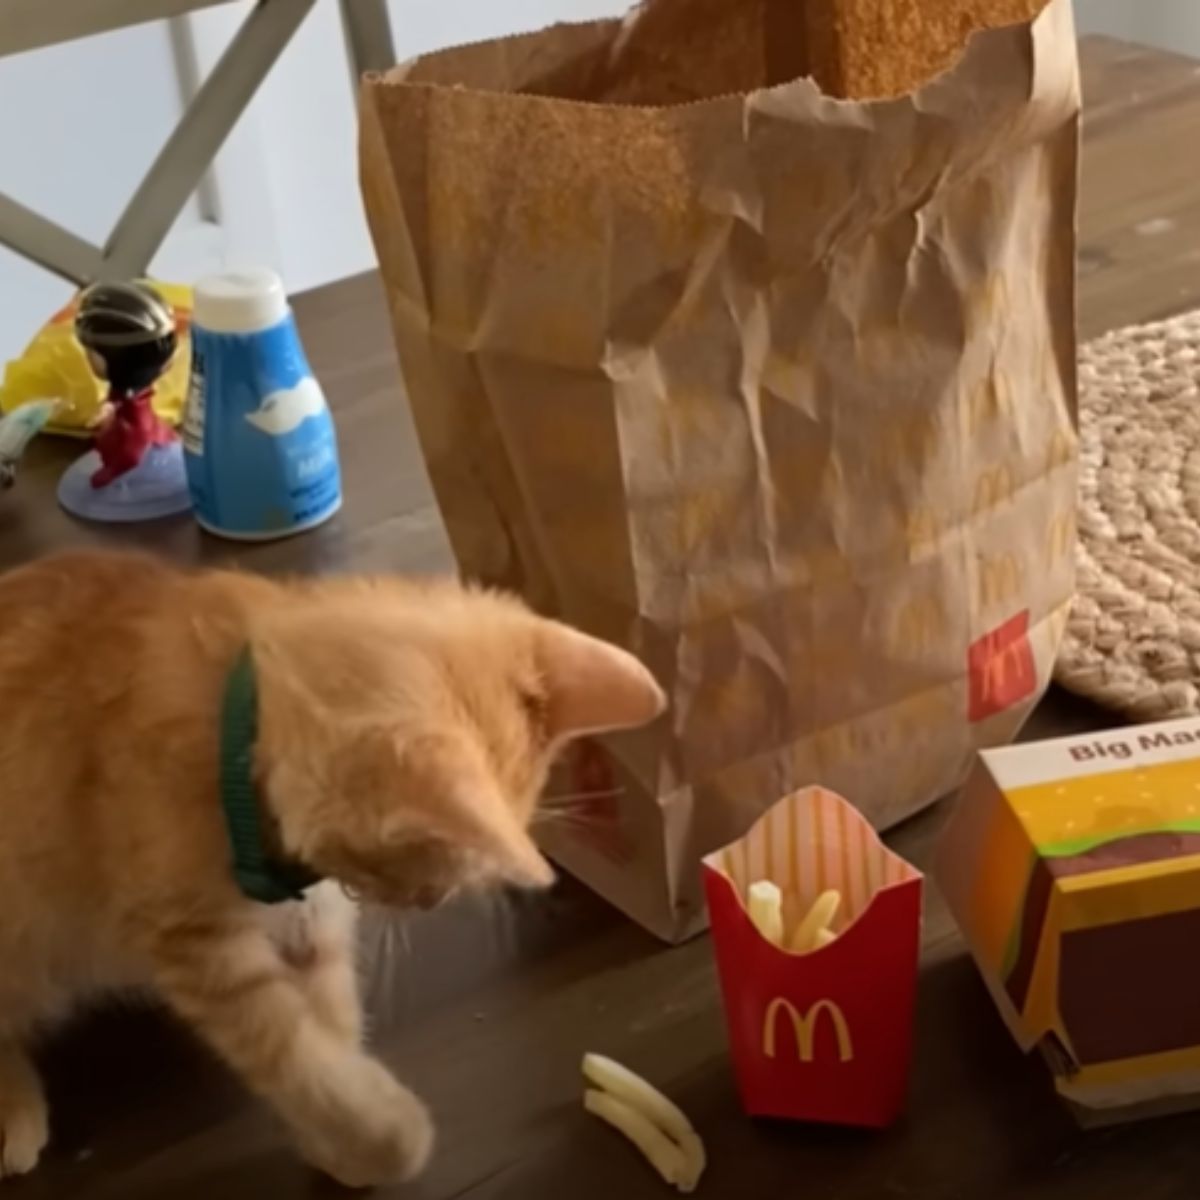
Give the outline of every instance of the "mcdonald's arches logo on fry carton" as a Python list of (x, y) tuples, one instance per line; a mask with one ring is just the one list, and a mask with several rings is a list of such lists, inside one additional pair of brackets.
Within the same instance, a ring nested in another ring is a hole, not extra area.
[[(912, 1023), (919, 948), (922, 876), (885, 847), (860, 813), (832, 792), (814, 786), (787, 797), (765, 813), (746, 836), (704, 859), (704, 880), (731, 1052), (744, 1109), (751, 1115), (878, 1128), (890, 1124), (904, 1108), (912, 1044)], [(743, 899), (750, 884), (764, 878), (774, 881), (783, 892), (785, 918), (804, 911), (820, 892), (835, 887), (843, 900), (832, 943), (808, 954), (793, 954), (763, 938), (751, 921)]]
[(848, 1023), (840, 1006), (831, 1000), (821, 999), (804, 1012), (800, 1012), (790, 1001), (783, 997), (775, 997), (767, 1007), (763, 1022), (762, 1046), (765, 1057), (775, 1059), (777, 1051), (779, 1017), (786, 1016), (790, 1023), (799, 1060), (804, 1063), (814, 1062), (817, 1026), (822, 1016), (828, 1016), (834, 1034), (838, 1062), (846, 1063), (853, 1060), (853, 1044)]

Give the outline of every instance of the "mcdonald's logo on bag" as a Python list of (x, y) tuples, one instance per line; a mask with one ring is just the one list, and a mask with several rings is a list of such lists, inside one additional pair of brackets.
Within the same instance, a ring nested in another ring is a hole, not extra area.
[(837, 1003), (828, 999), (818, 1000), (803, 1014), (786, 998), (777, 997), (767, 1006), (762, 1029), (762, 1047), (765, 1058), (776, 1059), (778, 1021), (780, 1014), (786, 1014), (792, 1027), (798, 1058), (801, 1063), (814, 1062), (817, 1028), (822, 1015), (828, 1016), (836, 1042), (838, 1061), (845, 1063), (852, 1061), (854, 1056), (850, 1030), (841, 1008)]
[(982, 606), (986, 609), (1006, 607), (1019, 597), (1023, 584), (1024, 574), (1022, 566), (1012, 554), (1004, 553), (982, 561), (979, 567), (979, 593)]
[(1007, 318), (1011, 308), (1008, 281), (1000, 271), (992, 273), (970, 293), (968, 310), (969, 332), (970, 337), (982, 336), (983, 331), (1000, 327)]
[(762, 386), (766, 390), (789, 401), (798, 401), (805, 397), (813, 388), (814, 372), (809, 357), (801, 350), (788, 357), (775, 351), (769, 355), (763, 370)]
[(993, 656), (983, 669), (982, 692), (988, 698), (1006, 694), (1011, 688), (1013, 680), (1023, 669), (1020, 655), (1010, 647)]
[(977, 477), (975, 491), (973, 513), (978, 514), (991, 510), (1011, 498), (1015, 490), (1011, 472), (1007, 467), (1000, 467), (981, 471)]
[(938, 643), (940, 635), (946, 626), (940, 602), (933, 596), (923, 596), (912, 600), (901, 609), (895, 623), (891, 648), (894, 652), (903, 653), (906, 649), (910, 652), (926, 653)]
[(994, 369), (980, 381), (970, 395), (970, 428), (972, 433), (977, 433), (985, 426), (995, 422), (1011, 420), (1014, 410), (1012, 388), (1006, 375)]
[(1068, 431), (1061, 428), (1055, 431), (1050, 440), (1047, 453), (1047, 472), (1072, 462), (1076, 458), (1077, 438), (1073, 431)]
[(904, 539), (910, 554), (916, 556), (932, 548), (935, 544), (940, 532), (939, 519), (931, 509), (914, 509), (908, 515), (905, 522)]
[(1029, 612), (1025, 610), (971, 644), (968, 654), (969, 702), (968, 718), (974, 723), (1006, 710), (1034, 695), (1037, 688), (1037, 671), (1029, 636)]
[(1076, 534), (1075, 519), (1072, 513), (1064, 514), (1060, 513), (1053, 518), (1047, 532), (1045, 552), (1048, 566), (1053, 567), (1069, 554), (1075, 542)]

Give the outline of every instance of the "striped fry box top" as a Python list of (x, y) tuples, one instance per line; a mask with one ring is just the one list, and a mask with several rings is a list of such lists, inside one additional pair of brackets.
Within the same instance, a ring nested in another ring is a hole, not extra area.
[[(904, 1106), (912, 1047), (912, 1023), (920, 939), (922, 875), (886, 848), (863, 816), (843, 798), (821, 788), (808, 788), (785, 798), (766, 812), (744, 837), (704, 859), (705, 886), (732, 1057), (743, 1104), (749, 1115), (868, 1127), (886, 1127)], [(834, 889), (841, 897), (827, 945), (803, 951), (789, 949), (788, 933), (780, 944), (762, 935), (748, 914), (747, 897), (753, 883), (773, 882), (781, 892), (783, 930), (796, 931), (818, 897)]]

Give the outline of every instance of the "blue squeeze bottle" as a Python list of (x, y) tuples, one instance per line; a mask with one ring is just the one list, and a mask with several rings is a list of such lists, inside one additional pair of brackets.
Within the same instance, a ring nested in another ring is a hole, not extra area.
[(270, 540), (309, 530), (329, 519), (341, 507), (342, 497), (336, 431), (324, 395), (307, 362), (280, 277), (268, 269), (252, 269), (207, 277), (195, 287), (190, 384), (182, 435), (189, 488), (197, 522), (212, 534), (239, 540)]

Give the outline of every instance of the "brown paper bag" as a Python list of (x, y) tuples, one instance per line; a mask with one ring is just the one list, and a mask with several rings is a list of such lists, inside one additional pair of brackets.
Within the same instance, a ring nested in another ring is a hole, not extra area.
[(960, 785), (976, 748), (1011, 739), (1046, 685), (1073, 587), (1075, 416), (1073, 281), (1078, 85), (1069, 0), (1053, 0), (1034, 23), (977, 34), (954, 68), (911, 95), (874, 103), (833, 101), (806, 78), (819, 0), (655, 0), (623, 21), (590, 23), (431, 54), (363, 85), (360, 155), (365, 201), (389, 297), (401, 365), (436, 494), (463, 574), (521, 591), (539, 608), (633, 649), (670, 691), (672, 710), (654, 729), (579, 748), (554, 789), (577, 796), (575, 819), (548, 828), (547, 850), (656, 934), (680, 938), (703, 924), (700, 857), (739, 836), (779, 797), (814, 782), (854, 797), (877, 827), (888, 826)]

